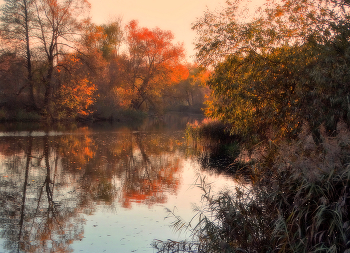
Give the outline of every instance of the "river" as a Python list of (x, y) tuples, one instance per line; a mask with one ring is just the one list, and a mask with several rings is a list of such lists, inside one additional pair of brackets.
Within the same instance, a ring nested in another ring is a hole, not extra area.
[(0, 125), (0, 252), (155, 252), (151, 245), (154, 239), (165, 240), (169, 239), (176, 240), (189, 239), (191, 235), (187, 231), (177, 232), (171, 225), (174, 219), (168, 215), (167, 208), (188, 222), (194, 215), (193, 205), (203, 205), (201, 201), (202, 191), (197, 185), (203, 177), (216, 191), (233, 187), (235, 183), (229, 176), (217, 173), (213, 170), (204, 169), (198, 158), (200, 150), (185, 139), (185, 129), (187, 122), (192, 122), (198, 118), (191, 116), (170, 115), (161, 119), (149, 118), (141, 124), (127, 125), (116, 123), (105, 123), (71, 126), (59, 125), (52, 127), (25, 125)]

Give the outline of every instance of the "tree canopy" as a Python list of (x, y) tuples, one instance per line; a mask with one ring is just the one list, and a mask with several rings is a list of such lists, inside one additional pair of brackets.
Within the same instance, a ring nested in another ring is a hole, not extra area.
[(283, 0), (278, 2), (267, 1), (267, 5), (260, 9), (256, 18), (242, 22), (239, 15), (239, 1), (229, 2), (227, 8), (219, 14), (208, 12), (192, 26), (199, 34), (196, 46), (198, 61), (204, 65), (212, 65), (215, 69), (208, 83), (213, 92), (212, 98), (208, 103), (207, 115), (232, 124), (232, 132), (242, 134), (261, 133), (265, 134), (271, 130), (279, 135), (289, 135), (297, 132), (303, 123), (308, 123), (314, 130), (324, 123), (329, 130), (334, 130), (337, 122), (342, 121), (350, 123), (349, 99), (350, 91), (348, 83), (349, 69), (349, 51), (350, 47), (349, 32), (348, 3), (341, 1), (310, 1), (306, 0), (294, 1)]
[(126, 29), (127, 51), (122, 62), (124, 71), (122, 83), (118, 88), (118, 92), (125, 95), (122, 99), (124, 102), (128, 99), (131, 106), (136, 109), (140, 109), (144, 105), (153, 109), (157, 109), (156, 103), (159, 106), (157, 102), (160, 98), (164, 89), (188, 77), (188, 71), (184, 64), (184, 49), (182, 44), (175, 44), (172, 42), (174, 38), (173, 34), (169, 31), (165, 31), (157, 28), (151, 30), (145, 27), (139, 27), (137, 21), (133, 20), (127, 24)]

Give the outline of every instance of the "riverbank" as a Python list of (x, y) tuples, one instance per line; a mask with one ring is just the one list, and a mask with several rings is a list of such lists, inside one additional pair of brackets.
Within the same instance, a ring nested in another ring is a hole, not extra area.
[(236, 180), (242, 185), (233, 192), (224, 191), (217, 195), (211, 194), (210, 185), (202, 185), (204, 204), (203, 208), (197, 208), (193, 220), (189, 223), (182, 222), (181, 217), (174, 214), (174, 225), (191, 231), (194, 236), (194, 240), (185, 242), (167, 241), (154, 241), (154, 247), (160, 252), (297, 252), (350, 252), (350, 230), (349, 220), (350, 196), (350, 172), (349, 168), (350, 160), (350, 130), (344, 123), (338, 123), (337, 130), (333, 135), (329, 135), (322, 126), (320, 130), (320, 137), (317, 141), (306, 126), (296, 139), (265, 142), (260, 143), (250, 150), (241, 149), (235, 162), (246, 163), (244, 170), (236, 169)]
[(204, 115), (202, 110), (200, 106), (178, 106), (162, 112), (150, 111), (145, 111), (130, 109), (123, 109), (94, 112), (88, 115), (83, 116), (59, 118), (50, 116), (47, 115), (34, 110), (18, 109), (6, 109), (4, 108), (0, 109), (0, 122), (99, 122), (103, 121), (118, 122), (136, 122), (141, 121), (148, 117), (162, 118), (165, 114), (178, 114), (176, 113), (187, 114)]

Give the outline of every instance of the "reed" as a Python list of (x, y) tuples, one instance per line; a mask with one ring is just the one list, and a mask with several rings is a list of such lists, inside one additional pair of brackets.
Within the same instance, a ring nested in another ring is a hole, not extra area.
[(230, 132), (230, 129), (228, 125), (221, 122), (219, 120), (211, 119), (206, 118), (200, 122), (196, 121), (195, 123), (189, 124), (187, 125), (186, 132), (186, 136), (187, 138), (191, 138), (198, 141), (199, 140), (203, 141), (206, 140), (211, 140), (216, 142), (217, 143), (225, 142), (233, 140), (236, 136), (232, 136)]
[(250, 166), (251, 178), (250, 184), (239, 187), (233, 192), (222, 192), (216, 196), (212, 194), (209, 186), (202, 184), (203, 198), (206, 202), (205, 208), (196, 208), (194, 217), (189, 223), (183, 222), (181, 218), (170, 212), (174, 218), (174, 227), (180, 229), (188, 229), (193, 235), (193, 242), (177, 242), (182, 245), (193, 245), (197, 248), (186, 251), (186, 246), (179, 250), (168, 246), (178, 245), (172, 241), (157, 242), (154, 246), (160, 252), (286, 252), (350, 252), (350, 134), (348, 128), (339, 122), (335, 136), (328, 136), (324, 129), (320, 129), (320, 139), (315, 141), (307, 127), (303, 130), (298, 139), (277, 144), (265, 145), (261, 156)]

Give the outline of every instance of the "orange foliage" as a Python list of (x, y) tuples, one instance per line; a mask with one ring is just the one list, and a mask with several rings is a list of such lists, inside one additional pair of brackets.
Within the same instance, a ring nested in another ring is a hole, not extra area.
[(98, 25), (91, 24), (89, 28), (90, 29), (88, 29), (84, 31), (85, 33), (83, 37), (83, 46), (89, 49), (90, 50), (98, 50), (101, 46), (100, 44), (106, 35), (103, 32), (103, 28), (100, 26), (96, 26)]
[(116, 87), (113, 89), (113, 93), (114, 93), (117, 100), (118, 100), (119, 104), (122, 108), (126, 108), (130, 107), (132, 99), (133, 99), (134, 95), (134, 93), (132, 89), (127, 87)]
[(95, 90), (96, 90), (95, 85), (91, 84), (88, 79), (85, 78), (81, 80), (73, 80), (66, 85), (62, 85), (60, 92), (62, 98), (60, 101), (60, 105), (66, 110), (73, 111), (79, 115), (87, 115), (90, 113), (89, 108), (90, 105), (93, 104), (94, 100), (92, 96)]
[[(74, 117), (78, 115), (87, 116), (90, 112), (89, 108), (94, 102), (94, 93), (96, 90), (96, 86), (90, 81), (90, 77), (89, 72), (85, 72), (81, 60), (77, 56), (73, 55), (67, 55), (62, 64), (65, 68), (58, 67), (58, 71), (61, 75), (61, 81), (62, 83), (58, 91), (56, 105), (57, 117), (60, 118)], [(61, 72), (66, 71), (63, 73)]]
[(158, 28), (150, 29), (143, 27), (139, 27), (137, 21), (133, 20), (126, 26), (128, 49), (128, 55), (125, 63), (125, 80), (127, 84), (133, 91), (133, 97), (132, 102), (133, 106), (137, 108), (145, 101), (150, 104), (154, 103), (161, 93), (164, 88), (187, 78), (188, 74), (188, 69), (184, 66), (183, 61), (185, 56), (184, 51), (183, 44), (173, 44), (174, 35), (169, 31), (164, 31)]
[(60, 141), (60, 153), (62, 156), (67, 158), (67, 162), (71, 165), (68, 167), (69, 170), (74, 172), (74, 170), (84, 168), (91, 158), (95, 157), (96, 150), (95, 152), (95, 144), (93, 140), (89, 135), (89, 130), (86, 128), (79, 128), (79, 132), (84, 134), (82, 135), (68, 135), (63, 137)]
[(178, 188), (179, 181), (176, 176), (179, 168), (179, 163), (178, 161), (174, 164), (170, 164), (164, 167), (159, 168), (155, 171), (149, 173), (153, 176), (143, 177), (139, 175), (133, 175), (131, 184), (125, 184), (123, 188), (122, 203), (123, 208), (131, 208), (131, 202), (140, 203), (144, 203), (150, 205), (161, 203), (165, 203), (166, 199), (165, 192), (176, 192)]

